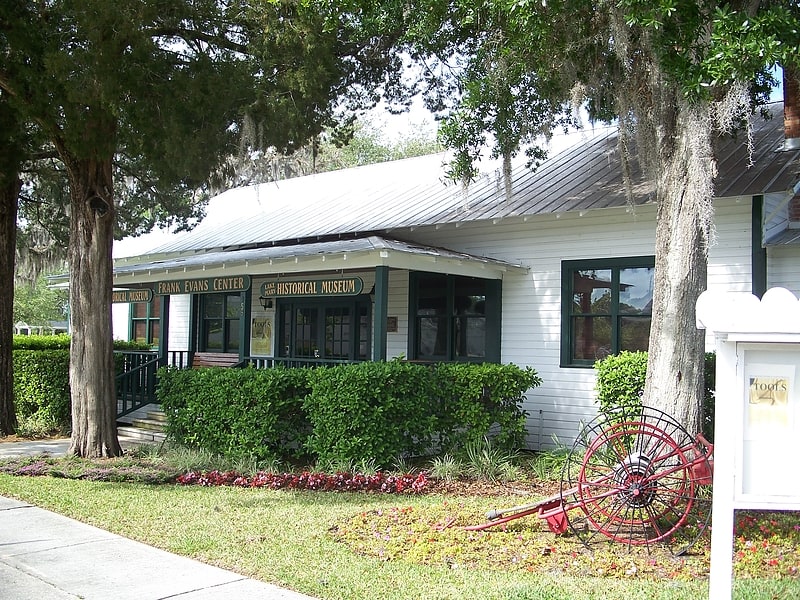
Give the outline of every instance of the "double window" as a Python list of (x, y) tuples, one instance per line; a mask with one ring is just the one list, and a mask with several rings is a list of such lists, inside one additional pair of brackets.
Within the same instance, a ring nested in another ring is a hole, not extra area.
[(412, 359), (431, 361), (468, 361), (481, 362), (500, 361), (500, 281), (450, 275), (426, 273), (411, 273), (411, 284), (410, 321), (413, 325), (409, 337), (409, 354)]
[(561, 360), (562, 366), (592, 366), (595, 361), (624, 350), (635, 351), (648, 349), (653, 293), (654, 257), (637, 257), (627, 259), (600, 259), (580, 261), (563, 261), (562, 266), (562, 315)]
[(241, 293), (233, 294), (204, 294), (200, 296), (201, 309), (200, 332), (200, 350), (205, 351), (210, 351), (232, 353), (238, 352), (240, 345), (243, 308), (243, 298)]

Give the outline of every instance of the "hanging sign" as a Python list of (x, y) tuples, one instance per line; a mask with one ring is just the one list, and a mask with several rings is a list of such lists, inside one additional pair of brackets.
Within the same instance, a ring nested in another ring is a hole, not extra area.
[(188, 279), (156, 282), (155, 287), (155, 293), (159, 295), (184, 294), (220, 293), (231, 292), (240, 292), (250, 289), (251, 280), (249, 275), (239, 275), (237, 276), (204, 278), (200, 279)]
[(153, 291), (147, 287), (142, 289), (113, 290), (112, 295), (112, 302), (115, 303), (150, 302), (153, 298)]
[(349, 296), (362, 294), (363, 286), (363, 280), (357, 277), (320, 279), (308, 280), (291, 280), (269, 281), (262, 284), (261, 289), (261, 297), (303, 297), (326, 296)]

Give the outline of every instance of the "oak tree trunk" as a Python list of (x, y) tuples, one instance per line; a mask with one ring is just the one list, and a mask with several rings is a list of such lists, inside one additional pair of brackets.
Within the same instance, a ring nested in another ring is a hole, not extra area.
[(70, 350), (70, 381), (72, 408), (72, 427), (71, 442), (68, 453), (83, 457), (110, 457), (122, 455), (116, 428), (116, 399), (111, 310), (113, 264), (112, 259), (113, 233), (115, 214), (112, 192), (112, 159), (72, 158), (66, 161), (70, 179), (70, 239), (69, 244), (71, 345)]
[(700, 431), (700, 415), (704, 386), (704, 332), (696, 328), (695, 305), (698, 297), (706, 288), (709, 233), (711, 225), (713, 192), (711, 187), (715, 166), (711, 144), (711, 128), (700, 107), (677, 110), (672, 131), (662, 131), (662, 176), (658, 183), (654, 289), (646, 384), (642, 402), (670, 414), (692, 434)]
[(13, 302), (16, 235), (16, 225), (19, 193), (21, 188), (21, 182), (16, 172), (10, 173), (0, 166), (0, 249), (0, 285), (2, 289), (0, 293), (0, 435), (10, 435), (16, 431), (17, 423), (14, 397), (13, 374)]

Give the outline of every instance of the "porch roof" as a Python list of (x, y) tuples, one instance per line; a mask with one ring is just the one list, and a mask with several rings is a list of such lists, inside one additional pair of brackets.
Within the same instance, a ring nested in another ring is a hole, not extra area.
[(144, 285), (156, 280), (161, 281), (200, 277), (228, 276), (250, 274), (276, 274), (363, 270), (380, 266), (399, 269), (420, 270), (477, 277), (488, 279), (501, 279), (508, 270), (527, 270), (526, 267), (503, 261), (435, 247), (421, 245), (375, 236), (312, 243), (187, 254), (141, 262), (141, 257), (116, 260), (114, 270), (114, 287), (120, 287)]

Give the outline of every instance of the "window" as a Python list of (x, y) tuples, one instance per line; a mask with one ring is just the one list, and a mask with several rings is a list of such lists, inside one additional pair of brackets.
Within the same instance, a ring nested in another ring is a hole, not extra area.
[(158, 346), (160, 335), (160, 313), (161, 303), (160, 298), (156, 298), (153, 302), (138, 302), (130, 304), (131, 308), (130, 339), (137, 342), (147, 344), (151, 346)]
[(431, 361), (473, 361), (478, 362), (499, 361), (500, 281), (429, 273), (412, 273), (411, 284), (410, 321), (413, 325), (409, 339), (410, 349), (409, 354), (412, 359)]
[(210, 351), (235, 353), (239, 351), (243, 299), (240, 293), (233, 294), (205, 294), (201, 296), (201, 351)]
[(300, 358), (325, 361), (343, 361), (368, 360), (369, 356), (371, 337), (370, 304), (368, 299), (361, 298), (345, 302), (324, 300), (279, 301), (280, 326), (278, 355), (287, 358)]
[(580, 261), (563, 261), (562, 266), (562, 321), (561, 360), (562, 366), (592, 366), (595, 361), (624, 350), (633, 351), (648, 350), (653, 291), (654, 259), (650, 257), (636, 257), (628, 259), (603, 259)]

